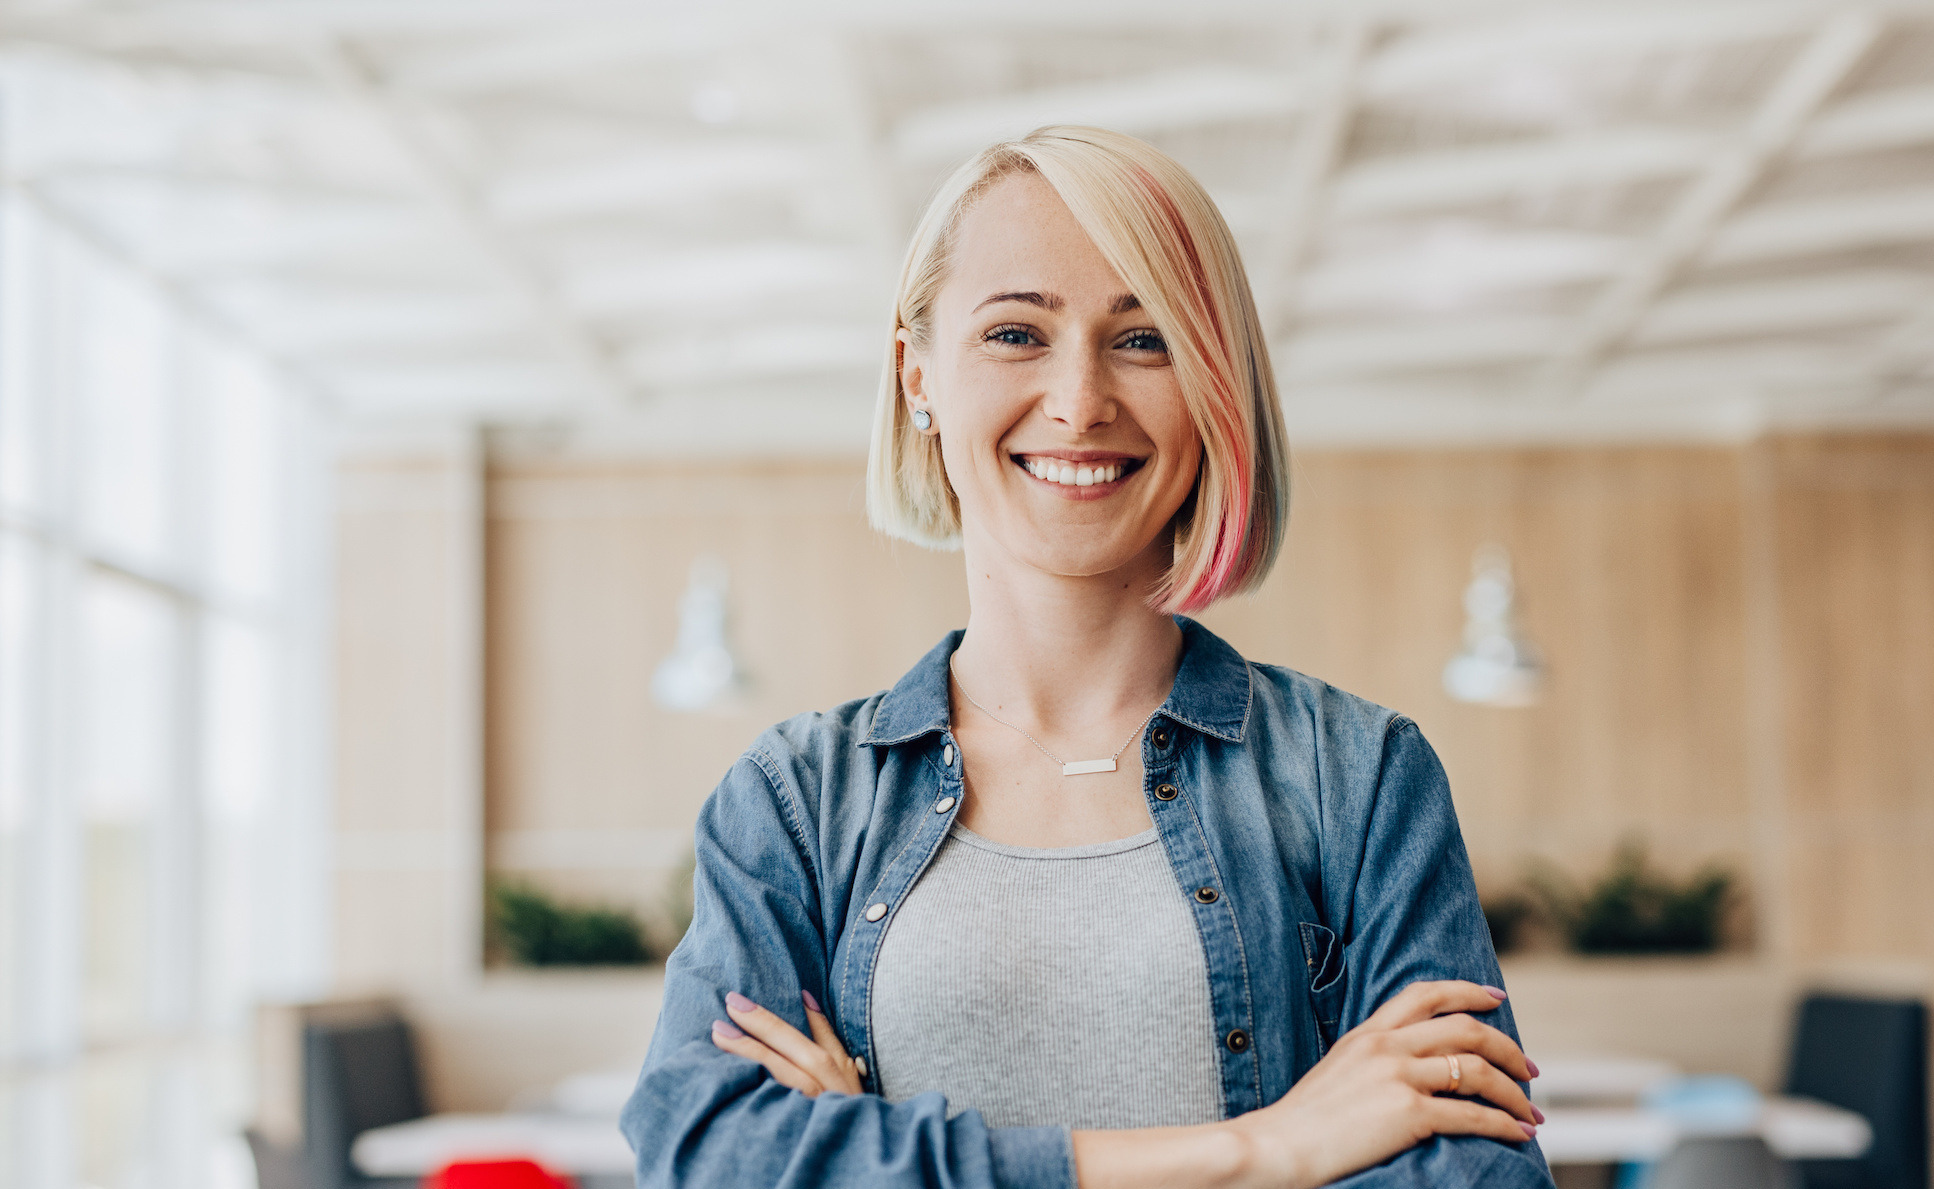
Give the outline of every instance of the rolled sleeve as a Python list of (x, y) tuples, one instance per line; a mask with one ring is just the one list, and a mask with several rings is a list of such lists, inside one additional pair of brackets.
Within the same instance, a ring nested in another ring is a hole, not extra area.
[(807, 1032), (799, 990), (826, 986), (829, 948), (820, 914), (807, 815), (750, 755), (736, 764), (701, 812), (696, 837), (693, 923), (668, 962), (663, 1006), (642, 1073), (620, 1122), (635, 1154), (638, 1186), (705, 1185), (936, 1187), (940, 1189), (1073, 1189), (1070, 1133), (1060, 1127), (989, 1129), (975, 1110), (948, 1119), (945, 1098), (934, 1092), (895, 1105), (873, 1094), (808, 1096), (774, 1082), (760, 1065), (717, 1048), (709, 1039), (712, 1021), (725, 1019), (724, 995), (737, 990)]
[(1535, 1144), (1510, 1145), (1475, 1137), (1436, 1137), (1379, 1165), (1333, 1182), (1334, 1189), (1445, 1189), (1449, 1187), (1482, 1186), (1486, 1189), (1549, 1189), (1554, 1182)]
[[(1413, 722), (1399, 717), (1387, 730), (1374, 798), (1368, 803), (1368, 820), (1359, 820), (1362, 854), (1349, 886), (1345, 957), (1348, 978), (1341, 1030), (1353, 1029), (1404, 987), (1419, 981), (1455, 979), (1503, 986), (1442, 765)], [(1483, 1137), (1439, 1137), (1340, 1182), (1355, 1189), (1395, 1189), (1400, 1186), (1552, 1186), (1551, 1174), (1535, 1141), (1511, 1144)], [(1477, 1017), (1518, 1040), (1508, 1002)]]

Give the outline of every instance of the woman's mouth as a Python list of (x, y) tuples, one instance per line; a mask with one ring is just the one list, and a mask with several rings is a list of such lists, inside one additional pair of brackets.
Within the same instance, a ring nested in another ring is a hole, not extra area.
[(1143, 460), (1122, 456), (1084, 460), (1078, 460), (1049, 455), (1017, 455), (1012, 456), (1014, 461), (1036, 479), (1059, 486), (1085, 488), (1103, 486), (1117, 482), (1140, 467)]

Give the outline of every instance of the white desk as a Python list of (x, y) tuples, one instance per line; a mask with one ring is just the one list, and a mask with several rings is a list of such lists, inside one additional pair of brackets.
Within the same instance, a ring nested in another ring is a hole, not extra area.
[(1541, 1075), (1532, 1082), (1530, 1091), (1533, 1101), (1542, 1107), (1634, 1101), (1648, 1089), (1677, 1077), (1681, 1071), (1672, 1063), (1649, 1057), (1589, 1056), (1547, 1056), (1540, 1061)]
[[(368, 1131), (357, 1138), (351, 1154), (358, 1169), (370, 1176), (423, 1176), (456, 1159), (526, 1156), (559, 1171), (580, 1175), (631, 1175), (633, 1158), (617, 1126), (615, 1111), (601, 1113), (617, 1099), (616, 1078), (610, 1089), (587, 1082), (584, 1094), (600, 1114), (551, 1111), (499, 1114), (443, 1114)], [(1771, 1097), (1748, 1118), (1702, 1122), (1643, 1107), (1548, 1107), (1538, 1138), (1547, 1159), (1554, 1165), (1658, 1160), (1685, 1138), (1758, 1135), (1784, 1159), (1849, 1158), (1862, 1154), (1871, 1142), (1870, 1127), (1860, 1115), (1810, 1100)], [(1627, 1089), (1657, 1072), (1635, 1062), (1615, 1070), (1610, 1063), (1563, 1078), (1567, 1091)]]
[(633, 1155), (618, 1129), (617, 1118), (533, 1112), (518, 1114), (442, 1114), (366, 1131), (356, 1138), (351, 1155), (357, 1169), (368, 1176), (391, 1177), (425, 1176), (453, 1161), (519, 1157), (533, 1159), (552, 1170), (578, 1175), (633, 1175)]
[(1785, 1159), (1854, 1158), (1864, 1153), (1871, 1142), (1871, 1128), (1860, 1115), (1808, 1099), (1767, 1098), (1750, 1119), (1715, 1122), (1690, 1121), (1662, 1111), (1639, 1107), (1553, 1107), (1546, 1110), (1547, 1122), (1539, 1128), (1538, 1142), (1551, 1164), (1609, 1163), (1658, 1160), (1682, 1139), (1751, 1136), (1762, 1137), (1775, 1154)]

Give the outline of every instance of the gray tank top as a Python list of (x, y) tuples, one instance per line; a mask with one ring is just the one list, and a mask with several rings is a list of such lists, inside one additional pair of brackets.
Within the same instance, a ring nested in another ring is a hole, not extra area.
[(873, 1054), (884, 1097), (896, 1103), (934, 1089), (946, 1096), (950, 1116), (975, 1107), (989, 1126), (1061, 1125), (1077, 1129), (1116, 1129), (1211, 1122), (1224, 1117), (1219, 1061), (1203, 951), (1193, 915), (1154, 828), (1125, 839), (1077, 847), (1023, 848), (997, 844), (957, 824), (898, 909), (880, 945), (872, 994)]

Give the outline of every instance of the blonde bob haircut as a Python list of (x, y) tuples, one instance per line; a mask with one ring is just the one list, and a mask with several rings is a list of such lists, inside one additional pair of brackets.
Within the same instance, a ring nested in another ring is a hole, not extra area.
[(1279, 552), (1288, 514), (1287, 449), (1278, 398), (1255, 303), (1231, 233), (1206, 191), (1180, 164), (1141, 140), (1101, 129), (1055, 125), (987, 148), (953, 174), (934, 198), (915, 231), (900, 277), (869, 456), (867, 506), (872, 525), (890, 535), (935, 548), (958, 548), (961, 529), (959, 503), (945, 472), (938, 438), (915, 430), (900, 379), (896, 334), (905, 328), (916, 351), (930, 347), (934, 312), (965, 213), (1000, 179), (1033, 172), (1051, 186), (1149, 315), (1167, 343), (1184, 402), (1204, 445), (1196, 487), (1173, 520), (1173, 563), (1150, 602), (1164, 612), (1192, 612), (1261, 583)]

